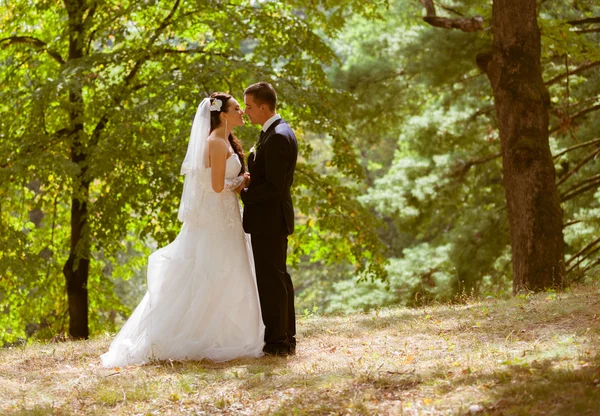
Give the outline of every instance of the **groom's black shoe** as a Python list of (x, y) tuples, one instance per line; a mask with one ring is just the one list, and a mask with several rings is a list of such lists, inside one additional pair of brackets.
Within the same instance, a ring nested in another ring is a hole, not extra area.
[(289, 346), (285, 346), (278, 344), (266, 344), (263, 348), (263, 352), (268, 356), (277, 356), (284, 357), (295, 354), (295, 347), (293, 351)]
[(291, 355), (294, 355), (290, 352), (281, 351), (271, 352), (267, 352), (263, 351), (265, 356), (270, 357), (287, 357)]

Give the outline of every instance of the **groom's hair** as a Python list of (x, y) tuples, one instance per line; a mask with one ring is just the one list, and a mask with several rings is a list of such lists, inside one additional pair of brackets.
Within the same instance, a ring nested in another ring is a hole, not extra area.
[(276, 107), (277, 97), (275, 90), (272, 85), (266, 82), (259, 82), (248, 86), (244, 92), (244, 95), (251, 95), (254, 101), (259, 105), (266, 104), (270, 110), (274, 112)]

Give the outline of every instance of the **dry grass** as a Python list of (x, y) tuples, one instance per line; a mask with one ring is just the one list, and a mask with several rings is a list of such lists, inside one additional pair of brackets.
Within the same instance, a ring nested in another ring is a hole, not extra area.
[(452, 414), (529, 415), (600, 415), (600, 289), (588, 286), (563, 294), (541, 294), (504, 301), (471, 302), (461, 305), (442, 305), (417, 309), (398, 308), (341, 316), (311, 316), (299, 319), (298, 355), (288, 358), (247, 359), (218, 364), (207, 362), (163, 362), (117, 370), (101, 369), (98, 356), (106, 350), (111, 339), (104, 337), (84, 342), (69, 342), (0, 350), (0, 414), (46, 415), (95, 414), (158, 414), (302, 415), (352, 414), (431, 415)]

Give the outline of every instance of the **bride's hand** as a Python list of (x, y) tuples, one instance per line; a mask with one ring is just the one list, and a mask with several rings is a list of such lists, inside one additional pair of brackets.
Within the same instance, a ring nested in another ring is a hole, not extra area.
[(244, 177), (242, 181), (236, 190), (236, 191), (238, 194), (241, 193), (242, 190), (248, 186), (248, 182), (249, 178), (246, 177), (246, 174), (244, 174)]

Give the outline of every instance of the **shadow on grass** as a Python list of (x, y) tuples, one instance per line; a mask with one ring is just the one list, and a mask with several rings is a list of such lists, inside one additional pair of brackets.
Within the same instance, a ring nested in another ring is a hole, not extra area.
[[(467, 374), (449, 379), (445, 374), (433, 371), (421, 374), (366, 374), (342, 377), (340, 373), (309, 379), (310, 386), (281, 399), (276, 409), (272, 409), (268, 414), (275, 415), (350, 414), (402, 414), (402, 405), (412, 402), (412, 414), (441, 414), (450, 411), (454, 414), (469, 414), (468, 408), (470, 404), (478, 403), (484, 408), (481, 414), (494, 415), (600, 415), (600, 354), (584, 363), (582, 367), (573, 370), (560, 368), (561, 359), (547, 360), (529, 365), (511, 365), (483, 374)], [(460, 399), (461, 404), (440, 402), (433, 404), (436, 398), (446, 397), (451, 392), (463, 394)], [(413, 395), (423, 385), (428, 392), (431, 404), (423, 404), (422, 397)], [(296, 380), (286, 384), (288, 389), (303, 380)], [(482, 391), (483, 395), (474, 395), (472, 391)]]
[[(351, 372), (336, 371), (317, 375), (295, 376), (287, 379), (284, 391), (279, 391), (280, 400), (276, 408), (269, 410), (268, 415), (370, 414), (379, 409), (372, 403), (380, 403), (384, 401), (395, 402), (404, 393), (416, 388), (423, 383), (423, 379), (414, 373), (404, 374), (371, 373), (353, 374)], [(257, 387), (263, 391), (272, 391), (277, 388), (277, 383), (274, 379), (272, 383), (268, 381)]]
[(594, 357), (584, 361), (579, 368), (573, 369), (554, 367), (549, 361), (540, 365), (524, 366), (510, 366), (505, 372), (497, 373), (504, 381), (491, 391), (490, 397), (492, 405), (489, 409), (490, 414), (533, 415), (600, 415), (600, 353)]
[(485, 409), (485, 414), (492, 415), (600, 415), (600, 353), (580, 361), (578, 368), (568, 368), (560, 357), (511, 365), (501, 365), (491, 372), (468, 374), (453, 378), (451, 383), (435, 383), (445, 380), (442, 374), (422, 375), (428, 384), (437, 385), (438, 395), (442, 396), (454, 391), (476, 389), (484, 392), (484, 398), (480, 403)]
[(287, 365), (287, 358), (283, 357), (263, 357), (257, 358), (241, 358), (223, 362), (215, 362), (205, 359), (195, 361), (155, 360), (138, 368), (143, 369), (152, 367), (159, 367), (162, 372), (177, 374), (220, 372), (234, 370), (238, 368), (246, 368), (249, 373), (259, 373), (268, 370), (272, 371), (276, 369), (286, 367)]
[(31, 408), (25, 408), (18, 410), (7, 412), (0, 411), (1, 416), (7, 415), (14, 416), (41, 416), (55, 415), (68, 416), (77, 414), (71, 410), (68, 406), (58, 407), (53, 406), (55, 405), (36, 405)]
[[(385, 316), (363, 315), (354, 320), (351, 328), (335, 328), (338, 335), (353, 337), (363, 332), (393, 329), (403, 332), (409, 331), (414, 334), (425, 333), (437, 335), (461, 335), (478, 336), (485, 335), (487, 341), (503, 340), (511, 336), (526, 339), (535, 339), (549, 330), (558, 334), (569, 334), (582, 333), (591, 330), (600, 332), (600, 320), (594, 320), (600, 299), (595, 293), (578, 297), (580, 303), (570, 302), (567, 308), (562, 308), (563, 304), (559, 299), (545, 302), (539, 297), (536, 302), (517, 301), (506, 308), (505, 303), (485, 302), (468, 305), (443, 305), (432, 308), (426, 307)], [(510, 319), (504, 318), (508, 314)]]

